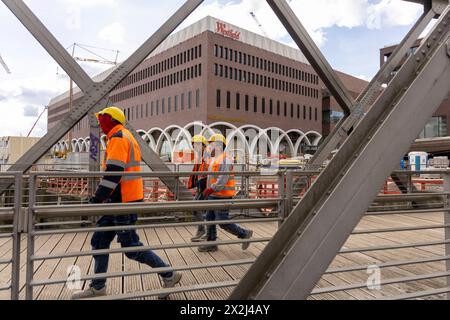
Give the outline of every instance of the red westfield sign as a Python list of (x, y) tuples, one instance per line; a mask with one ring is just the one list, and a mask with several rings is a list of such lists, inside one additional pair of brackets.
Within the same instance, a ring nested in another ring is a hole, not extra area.
[(217, 22), (216, 32), (223, 35), (227, 37), (229, 37), (235, 40), (240, 40), (240, 37), (241, 33), (232, 29), (228, 29), (227, 25), (226, 24), (221, 22)]

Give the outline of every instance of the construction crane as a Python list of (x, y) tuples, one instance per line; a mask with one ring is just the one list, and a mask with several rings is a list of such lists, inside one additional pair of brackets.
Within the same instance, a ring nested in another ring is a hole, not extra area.
[(250, 14), (255, 21), (265, 37), (268, 37), (268, 35), (262, 25), (259, 21), (255, 13), (254, 12), (250, 12)]
[(48, 110), (48, 106), (45, 106), (44, 110), (41, 113), (31, 129), (27, 136), (27, 138), (30, 137), (30, 136), (40, 120), (44, 114), (46, 110), (47, 111)]
[[(112, 65), (116, 66), (118, 63), (118, 57), (120, 52), (118, 50), (114, 50), (97, 47), (76, 43), (72, 44), (67, 50), (72, 49), (72, 56), (76, 61), (85, 62), (96, 63), (108, 65)], [(73, 108), (74, 101), (73, 96), (74, 90), (73, 86), (74, 84), (72, 79), (70, 79), (69, 96), (69, 112), (72, 112)], [(115, 52), (115, 59), (114, 61), (107, 59), (100, 55), (94, 52), (93, 50), (99, 50), (111, 52)], [(77, 48), (81, 49), (89, 53), (96, 58), (87, 58), (79, 57), (75, 55)], [(72, 131), (69, 131), (68, 137), (69, 145), (69, 152), (72, 152), (71, 148), (72, 144), (71, 145), (72, 135)]]
[(0, 63), (8, 74), (11, 74), (11, 71), (10, 70), (4, 61), (1, 55), (0, 56)]

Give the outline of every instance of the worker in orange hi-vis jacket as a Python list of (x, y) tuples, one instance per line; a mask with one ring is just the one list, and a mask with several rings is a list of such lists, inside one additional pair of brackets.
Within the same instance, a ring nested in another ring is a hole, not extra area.
[[(108, 107), (96, 115), (102, 130), (107, 136), (107, 147), (104, 161), (102, 165), (105, 172), (123, 172), (127, 173), (136, 172), (141, 172), (141, 152), (137, 142), (129, 131), (125, 128), (126, 118), (122, 110), (115, 107)], [(142, 176), (115, 176), (105, 174), (95, 194), (90, 200), (90, 204), (111, 203), (128, 203), (143, 202), (144, 197)], [(135, 229), (120, 231), (99, 231), (94, 233), (91, 242), (93, 250), (102, 250), (109, 249), (112, 242), (116, 236), (118, 241), (123, 248), (139, 247), (143, 246)], [(124, 253), (128, 258), (155, 268), (164, 268), (168, 266), (160, 257), (150, 250)], [(97, 227), (129, 226), (137, 223), (137, 214), (119, 216), (105, 215), (97, 222)], [(74, 294), (72, 299), (82, 299), (106, 295), (106, 279), (100, 278), (92, 281), (88, 289)], [(171, 288), (180, 282), (182, 275), (177, 272), (165, 272), (160, 274), (164, 288)], [(95, 266), (93, 271), (97, 274), (107, 273), (108, 268), (109, 254), (94, 256)], [(161, 294), (158, 298), (166, 298), (169, 294)]]
[[(194, 151), (194, 165), (193, 172), (195, 173), (208, 171), (208, 157), (206, 149), (208, 144), (207, 139), (201, 135), (197, 135), (192, 138), (192, 144)], [(194, 174), (189, 178), (188, 189), (196, 189), (196, 193), (195, 200), (204, 200), (203, 194), (207, 187), (207, 177), (206, 173), (202, 175)], [(199, 225), (197, 229), (197, 234), (190, 240), (193, 242), (198, 242), (206, 240), (206, 229), (204, 225)], [(204, 212), (199, 211), (195, 211), (193, 214), (193, 222), (199, 222), (204, 220)]]
[[(236, 183), (234, 175), (230, 174), (234, 169), (233, 162), (225, 151), (227, 142), (225, 137), (220, 134), (214, 134), (209, 140), (211, 151), (211, 157), (209, 160), (209, 172), (217, 173), (208, 177), (208, 186), (203, 195), (205, 199), (212, 200), (232, 200), (236, 195)], [(220, 227), (226, 231), (236, 236), (240, 239), (246, 240), (251, 239), (253, 235), (253, 231), (244, 229), (237, 225), (231, 224), (221, 224)], [(229, 209), (224, 208), (216, 211), (209, 211), (206, 216), (206, 222), (218, 220), (224, 221), (229, 220)], [(207, 242), (213, 242), (217, 240), (217, 229), (216, 225), (209, 225), (207, 229)], [(214, 252), (218, 250), (217, 245), (213, 244), (203, 246), (199, 248), (199, 252)], [(251, 243), (247, 241), (242, 244), (242, 249), (247, 250)], [(216, 175), (221, 172), (228, 174)]]

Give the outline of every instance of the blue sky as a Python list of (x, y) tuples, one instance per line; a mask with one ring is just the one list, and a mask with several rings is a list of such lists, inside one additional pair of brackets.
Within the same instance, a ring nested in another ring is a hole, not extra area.
[[(289, 2), (334, 68), (368, 80), (377, 72), (379, 65), (379, 48), (399, 42), (422, 12), (421, 6), (397, 0), (293, 0)], [(26, 2), (63, 45), (68, 48), (74, 42), (121, 51), (119, 60), (123, 61), (182, 4), (182, 0), (151, 1), (147, 0), (56, 0), (48, 1), (28, 0)], [(13, 135), (26, 135), (40, 112), (50, 99), (68, 89), (68, 79), (57, 65), (4, 5), (0, 2), (0, 53), (13, 73), (9, 76), (0, 67), (0, 108), (2, 112), (0, 119), (0, 136)], [(264, 0), (208, 0), (181, 26), (184, 27), (208, 15), (212, 16), (261, 34), (265, 32), (271, 38), (295, 46)], [(95, 64), (81, 63), (82, 67), (91, 75), (101, 72), (108, 67)], [(46, 116), (43, 117), (33, 135), (42, 137), (46, 132)], [(114, 59), (114, 53), (108, 51), (96, 50), (94, 51), (108, 59)], [(262, 31), (250, 15), (250, 11), (255, 12), (263, 27)], [(88, 58), (94, 57), (87, 52), (77, 51), (77, 55)]]

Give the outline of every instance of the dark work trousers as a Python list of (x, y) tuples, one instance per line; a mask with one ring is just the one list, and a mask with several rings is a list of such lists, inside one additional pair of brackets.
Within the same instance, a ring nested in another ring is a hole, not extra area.
[[(197, 184), (197, 192), (195, 198), (195, 200), (199, 201), (204, 200), (203, 194), (206, 189), (207, 185), (207, 178), (206, 178), (199, 180)], [(205, 217), (204, 218), (205, 213), (201, 211), (194, 211), (193, 214), (193, 222), (197, 222), (204, 221)], [(197, 230), (198, 234), (206, 233), (206, 229), (204, 225), (199, 225)]]
[[(248, 230), (244, 229), (236, 224), (232, 223), (220, 225), (220, 228), (237, 237), (240, 239), (245, 239), (249, 232)], [(206, 221), (211, 222), (209, 221), (213, 221), (220, 220), (225, 221), (229, 220), (229, 209), (223, 209), (214, 211), (212, 210), (207, 213), (206, 217)], [(209, 225), (207, 233), (208, 237), (207, 241), (217, 241), (217, 229), (216, 225)], [(208, 200), (231, 200), (232, 198), (227, 199), (221, 198), (217, 198), (211, 195)]]
[[(93, 250), (100, 250), (109, 249), (112, 242), (117, 235), (117, 241), (121, 244), (122, 248), (141, 247), (143, 246), (135, 229), (126, 231), (117, 231), (95, 232), (92, 238), (91, 243)], [(153, 268), (159, 268), (168, 267), (168, 265), (158, 256), (153, 252), (149, 250), (148, 251), (136, 252), (131, 252), (125, 253), (126, 257), (137, 262), (148, 265)], [(137, 215), (125, 215), (123, 216), (104, 216), (98, 221), (97, 226), (99, 227), (128, 226), (135, 225), (137, 221)], [(109, 259), (109, 254), (94, 256), (95, 263), (94, 274), (106, 273), (108, 269)], [(106, 279), (94, 279), (90, 286), (97, 290), (103, 289), (106, 284)], [(172, 277), (173, 272), (160, 274), (161, 277), (166, 278)]]

